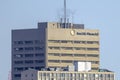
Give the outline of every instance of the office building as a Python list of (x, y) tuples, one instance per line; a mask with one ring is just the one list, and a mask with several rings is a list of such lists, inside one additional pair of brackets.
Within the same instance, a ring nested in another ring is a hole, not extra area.
[(33, 69), (40, 70), (43, 68), (59, 68), (63, 69), (67, 66), (71, 66), (75, 63), (73, 62), (88, 63), (89, 63), (90, 69), (89, 71), (92, 72), (97, 72), (99, 69), (100, 62), (99, 59), (99, 51), (99, 30), (86, 29), (84, 28), (84, 24), (75, 24), (69, 23), (63, 24), (65, 23), (47, 22), (40, 22), (42, 23), (38, 23), (38, 28), (34, 29), (26, 29), (12, 30), (12, 80), (20, 80), (21, 78), (21, 72), (29, 69), (29, 68)]

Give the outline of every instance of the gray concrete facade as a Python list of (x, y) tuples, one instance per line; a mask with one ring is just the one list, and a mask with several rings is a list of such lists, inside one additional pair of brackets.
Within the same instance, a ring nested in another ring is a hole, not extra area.
[(38, 70), (40, 70), (40, 68), (45, 67), (45, 41), (46, 40), (45, 37), (45, 27), (43, 27), (39, 29), (26, 29), (16, 30), (12, 30), (12, 59), (11, 57), (12, 61), (12, 80), (20, 80), (21, 74), (22, 71), (27, 70), (30, 68)]

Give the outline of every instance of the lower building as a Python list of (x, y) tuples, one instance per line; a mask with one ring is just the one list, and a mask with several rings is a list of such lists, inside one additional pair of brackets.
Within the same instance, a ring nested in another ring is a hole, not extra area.
[(21, 80), (115, 80), (115, 77), (114, 73), (106, 70), (101, 70), (97, 72), (84, 72), (70, 71), (39, 71), (31, 69), (29, 70), (23, 71), (21, 74)]

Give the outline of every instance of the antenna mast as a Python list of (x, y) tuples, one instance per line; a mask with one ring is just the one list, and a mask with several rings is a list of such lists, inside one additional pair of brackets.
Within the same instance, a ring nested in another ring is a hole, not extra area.
[(65, 29), (66, 27), (66, 0), (64, 0), (64, 19)]

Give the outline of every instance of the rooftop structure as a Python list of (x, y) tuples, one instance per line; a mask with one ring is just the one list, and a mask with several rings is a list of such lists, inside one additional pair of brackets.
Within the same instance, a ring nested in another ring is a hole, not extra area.
[(26, 70), (28, 71), (23, 71), (22, 73), (21, 80), (115, 80), (115, 78), (114, 73), (110, 72), (78, 72), (64, 71), (42, 71), (30, 70)]

